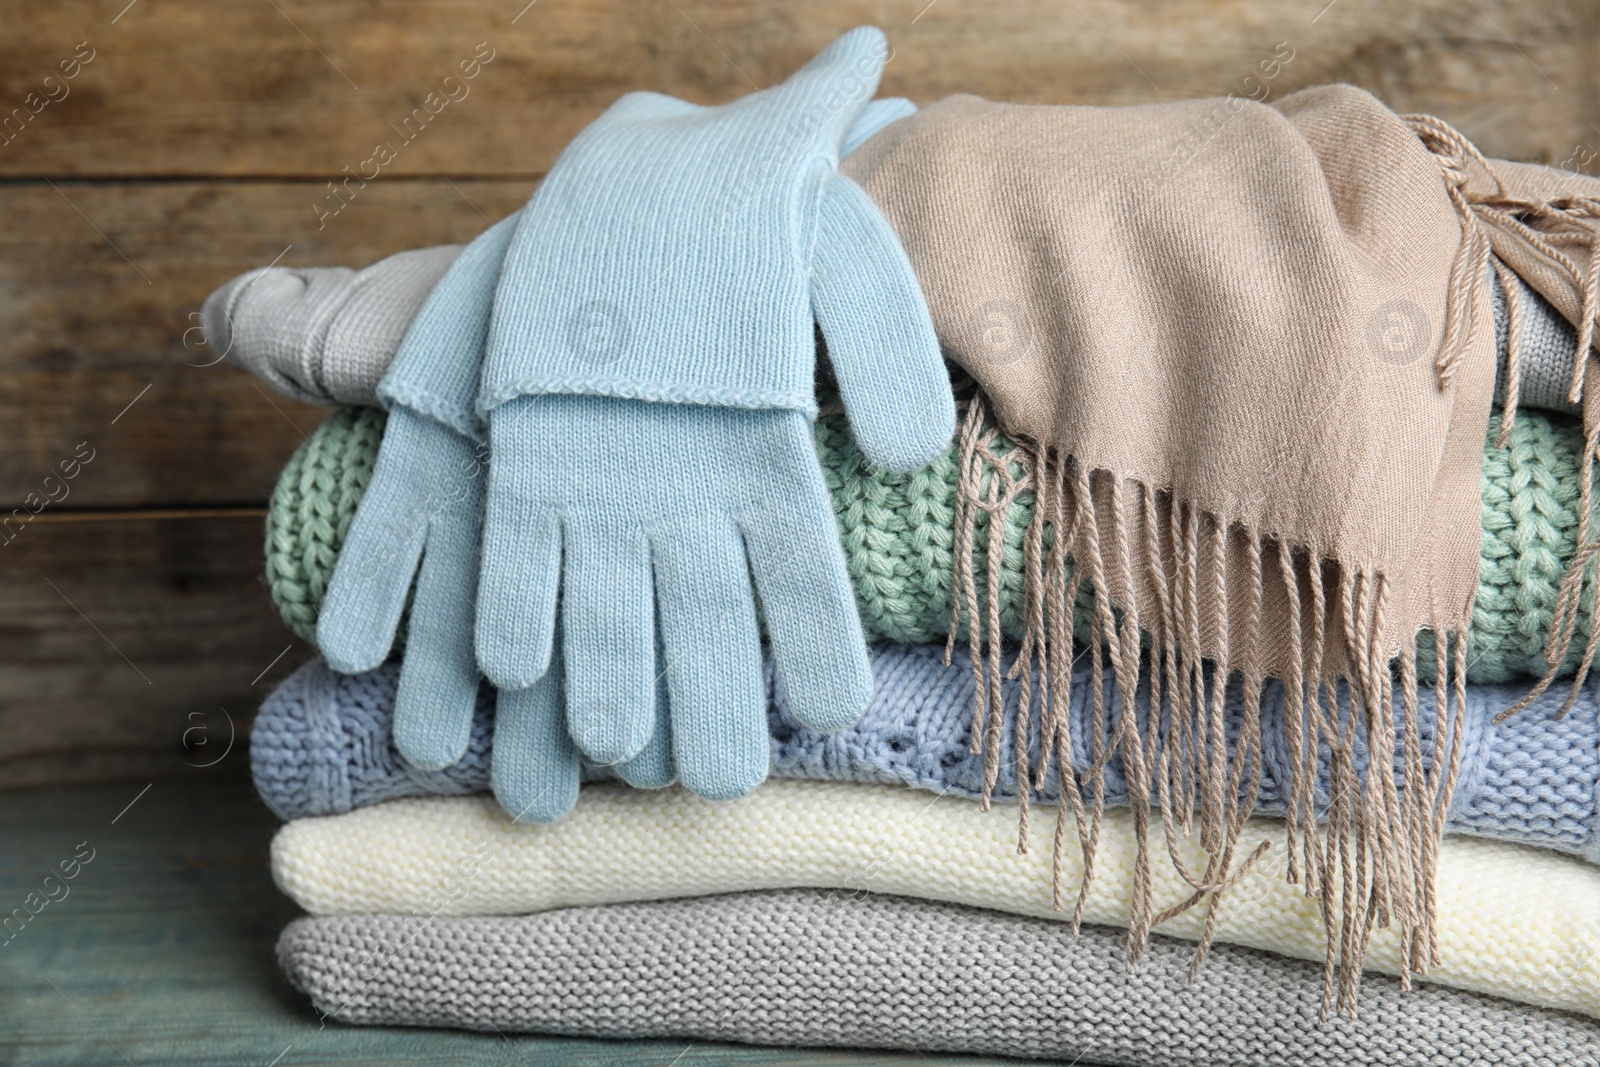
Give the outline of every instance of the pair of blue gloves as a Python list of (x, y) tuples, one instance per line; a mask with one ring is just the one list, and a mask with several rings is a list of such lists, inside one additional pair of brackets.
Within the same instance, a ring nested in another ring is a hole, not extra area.
[(849, 32), (785, 83), (717, 108), (644, 92), (625, 96), (571, 143), (525, 209), (487, 230), (456, 261), (417, 316), (378, 391), (390, 414), (372, 480), (348, 534), (318, 623), (318, 643), (336, 671), (369, 671), (388, 657), (409, 596), (412, 601), (393, 730), (397, 749), (418, 768), (439, 769), (460, 760), (468, 744), (480, 669), (498, 689), (491, 779), (499, 802), (519, 820), (553, 821), (577, 799), (581, 754), (641, 788), (680, 782), (707, 798), (742, 796), (766, 777), (769, 753), (758, 600), (787, 706), (798, 723), (824, 732), (854, 723), (872, 698), (870, 662), (811, 429), (818, 324), (857, 440), (870, 461), (906, 471), (936, 459), (954, 433), (955, 405), (925, 302), (899, 240), (865, 194), (836, 170), (840, 157), (912, 105), (873, 98), (888, 48), (877, 29)]

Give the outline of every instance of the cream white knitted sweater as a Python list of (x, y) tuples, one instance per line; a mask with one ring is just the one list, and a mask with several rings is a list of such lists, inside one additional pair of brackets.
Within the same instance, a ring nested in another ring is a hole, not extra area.
[[(890, 893), (1065, 920), (1071, 913), (1052, 909), (1050, 843), (1054, 810), (1035, 811), (1033, 850), (1017, 854), (1015, 810), (982, 811), (969, 800), (883, 786), (775, 779), (741, 800), (713, 803), (677, 790), (650, 792), (612, 785), (586, 786), (573, 813), (555, 824), (513, 824), (490, 796), (407, 798), (333, 817), (300, 819), (281, 828), (272, 845), (272, 869), (277, 884), (312, 915), (394, 913), (459, 916), (520, 914), (564, 907), (764, 889), (811, 887)], [(1600, 1018), (1600, 869), (1571, 857), (1509, 844), (1454, 836), (1445, 838), (1439, 865), (1439, 938), (1444, 961), (1428, 978), (1445, 985)], [(1248, 823), (1240, 847), (1273, 842), (1258, 868), (1220, 906), (1217, 940), (1319, 961), (1324, 957), (1323, 928), (1314, 902), (1283, 881), (1283, 824), (1259, 818)], [(1134, 828), (1126, 812), (1106, 813), (1085, 921), (1126, 926), (1134, 867)], [(1380, 929), (1367, 956), (1367, 969), (1398, 974), (1396, 941)], [(1159, 907), (1188, 895), (1168, 862), (1151, 864)], [(1205, 911), (1193, 910), (1159, 928), (1168, 934), (1197, 939)], [(1071, 828), (1065, 868), (1069, 909), (1082, 873)]]

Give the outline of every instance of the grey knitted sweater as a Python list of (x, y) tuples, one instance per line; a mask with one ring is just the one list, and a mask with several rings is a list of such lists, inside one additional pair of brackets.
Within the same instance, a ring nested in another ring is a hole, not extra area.
[(1600, 1064), (1600, 1023), (1425, 984), (1404, 993), (1396, 979), (1368, 974), (1360, 987), (1357, 1016), (1316, 1024), (1323, 985), (1320, 965), (1218, 943), (1194, 983), (1186, 982), (1193, 946), (1157, 935), (1132, 974), (1124, 963), (1121, 931), (1087, 926), (1075, 943), (1065, 924), (872, 894), (794, 890), (562, 910), (520, 917), (451, 919), (393, 915), (297, 919), (277, 944), (280, 964), (325, 1016), (357, 1024), (439, 1026), (619, 1038), (666, 1037), (779, 1045), (885, 1048), (1016, 1056), (1139, 1067), (1588, 1067)]

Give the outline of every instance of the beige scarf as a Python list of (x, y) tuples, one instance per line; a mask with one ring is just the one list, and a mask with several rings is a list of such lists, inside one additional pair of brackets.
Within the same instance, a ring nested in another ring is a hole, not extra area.
[[(1054, 753), (1091, 878), (1107, 761), (1120, 761), (1141, 831), (1129, 950), (1136, 958), (1153, 926), (1198, 904), (1215, 910), (1268, 845), (1239, 841), (1261, 771), (1260, 691), (1267, 677), (1287, 685), (1285, 733), (1299, 771), (1288, 784), (1289, 878), (1321, 899), (1340, 1005), (1351, 1004), (1371, 928), (1394, 927), (1416, 972), (1435, 964), (1433, 874), (1459, 756), (1465, 640), (1477, 584), (1480, 462), (1497, 365), (1487, 271), (1511, 266), (1582, 328), (1585, 352), (1596, 307), (1588, 255), (1566, 255), (1595, 241), (1594, 214), (1563, 198), (1600, 183), (1485, 160), (1449, 126), (1426, 116), (1399, 117), (1361, 89), (1334, 86), (1297, 93), (1270, 107), (1234, 98), (1128, 108), (1016, 106), (952, 97), (884, 130), (844, 163), (889, 218), (915, 266), (946, 350), (979, 384), (962, 431), (956, 628), (965, 620), (981, 678), (973, 744), (997, 771), (1001, 716), (997, 572), (1002, 522), (986, 522), (991, 572), (983, 582), (969, 562), (981, 520), (1031, 493), (1036, 506), (1026, 540), (1029, 624), (1015, 671), (1026, 681), (1017, 737), (1038, 736), (1045, 765)], [(1093, 667), (1109, 662), (1120, 693), (1133, 693), (1143, 672), (1162, 715), (1152, 722), (1112, 707), (1105, 732), (1074, 740), (1063, 707), (1072, 656), (1072, 607), (1081, 586), (1093, 590)], [(1194, 892), (1159, 908), (1150, 893), (1148, 832), (1156, 803), (1169, 855)], [(1428, 731), (1418, 722), (1415, 638), (1423, 628), (1436, 633), (1439, 720)], [(1207, 662), (1243, 673), (1249, 706), (1237, 737), (1224, 726), (1222, 689)], [(1197, 831), (1210, 860), (1203, 871), (1183, 867), (1176, 839)], [(1570, 639), (1583, 578), (1580, 566), (1552, 644)], [(1019, 449), (997, 457), (982, 395)], [(1331, 772), (1333, 803), (1320, 809), (1312, 792), (1319, 760)], [(1075, 742), (1092, 755), (1088, 775), (1065, 773)], [(1022, 777), (1044, 774), (1018, 743)], [(1026, 689), (1037, 662), (1040, 693)]]

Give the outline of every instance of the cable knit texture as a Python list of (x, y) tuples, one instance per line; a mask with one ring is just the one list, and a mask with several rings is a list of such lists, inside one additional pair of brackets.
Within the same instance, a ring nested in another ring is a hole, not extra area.
[(970, 908), (880, 895), (796, 890), (570, 909), (523, 917), (441, 919), (388, 915), (298, 919), (286, 928), (278, 943), (279, 964), (325, 1017), (356, 1024), (430, 1026), (605, 1038), (653, 1038), (983, 1054), (1141, 1067), (1589, 1067), (1600, 1064), (1600, 1026), (1584, 1018), (1420, 983), (1407, 992), (1394, 979), (1372, 975), (1360, 987), (1356, 1016), (1317, 1025), (1322, 971), (1313, 964), (1228, 945), (1215, 945), (1196, 980), (1187, 980), (1192, 948), (1158, 935), (1136, 969), (1127, 969), (1119, 931), (1087, 925), (1077, 940), (1060, 924)]
[(370, 479), (387, 417), (380, 409), (347, 407), (332, 413), (293, 454), (277, 483), (269, 505), (265, 548), (267, 585), (283, 620), (302, 640), (315, 644), (317, 618), (342, 545)]
[[(1580, 429), (1573, 420), (1524, 409), (1518, 412), (1507, 448), (1497, 448), (1498, 415), (1490, 420), (1482, 472), (1482, 527), (1478, 594), (1469, 641), (1469, 680), (1498, 683), (1544, 673), (1543, 650), (1561, 578), (1576, 546)], [(941, 641), (948, 627), (957, 460), (953, 450), (926, 466), (902, 475), (871, 466), (857, 449), (844, 416), (827, 413), (813, 430), (867, 638), (908, 644)], [(268, 576), (273, 598), (286, 622), (303, 638), (313, 637), (316, 612), (351, 513), (365, 488), (382, 429), (382, 413), (350, 408), (334, 412), (295, 454), (280, 479), (268, 521)], [(1032, 513), (1032, 495), (1024, 493), (1006, 514), (1000, 590), (1003, 629), (1014, 638), (1021, 634), (1024, 579), (1023, 537)], [(1574, 669), (1592, 625), (1592, 605), (1585, 603), (1565, 673)], [(987, 572), (987, 516), (980, 513), (973, 551), (980, 583)], [(1419, 670), (1428, 678), (1434, 662), (1431, 634), (1419, 640)]]
[[(283, 819), (342, 813), (396, 798), (488, 791), (495, 693), (487, 686), (481, 688), (468, 752), (460, 762), (441, 771), (419, 771), (405, 762), (389, 741), (398, 671), (392, 664), (362, 675), (339, 675), (314, 659), (277, 687), (255, 720), (250, 750), (256, 787), (266, 801)], [(1590, 682), (1571, 715), (1556, 718), (1565, 693), (1547, 693), (1529, 710), (1497, 726), (1491, 720), (1521, 696), (1524, 686), (1474, 686), (1469, 689), (1459, 778), (1448, 831), (1552, 849), (1600, 863), (1600, 814), (1596, 810), (1600, 760), (1600, 683)], [(958, 650), (949, 669), (942, 665), (942, 647), (881, 645), (873, 649), (875, 698), (859, 723), (830, 735), (798, 726), (786, 711), (768, 659), (766, 674), (772, 774), (777, 777), (899, 785), (975, 798), (983, 791), (983, 757), (969, 750), (973, 681), (965, 654)], [(1264, 704), (1264, 766), (1257, 810), (1264, 815), (1282, 814), (1289, 751), (1281, 731), (1281, 690), (1272, 687)], [(1073, 678), (1073, 736), (1081, 741), (1073, 760), (1081, 775), (1091, 765), (1085, 739), (1092, 728), (1092, 685), (1088, 669), (1082, 665)], [(1118, 759), (1107, 768), (1107, 801), (1114, 805), (1126, 804), (1127, 792)], [(1433, 692), (1426, 687), (1419, 695), (1424, 748), (1432, 746)], [(996, 795), (1005, 800), (1018, 796), (1014, 763), (1003, 761)], [(1236, 676), (1229, 692), (1228, 721), (1240, 722), (1243, 708)], [(1050, 801), (1057, 797), (1058, 780), (1053, 770), (1035, 796)], [(1015, 711), (1021, 682), (1004, 683), (1008, 711)], [(1006, 717), (1000, 751), (1013, 752), (1012, 715)], [(1318, 783), (1319, 800), (1326, 804), (1329, 778), (1324, 764)], [(588, 764), (585, 780), (608, 779), (608, 770)], [(1038, 763), (1038, 737), (1032, 737), (1030, 766)], [(1115, 683), (1107, 677), (1108, 708), (1113, 706)]]
[[(1582, 430), (1574, 419), (1519, 411), (1506, 449), (1495, 447), (1498, 415), (1493, 416), (1485, 450), (1481, 485), (1482, 509), (1478, 590), (1468, 642), (1469, 681), (1503, 681), (1522, 676), (1541, 676), (1548, 668), (1542, 651), (1552, 622), (1559, 586), (1575, 550), (1579, 515), (1579, 459), (1582, 453)], [(1587, 597), (1579, 614), (1577, 636), (1565, 662), (1563, 674), (1575, 670), (1593, 625), (1593, 599)], [(1419, 640), (1419, 663), (1434, 663), (1431, 634)]]
[[(898, 787), (775, 779), (738, 801), (714, 802), (680, 790), (644, 791), (607, 783), (586, 786), (569, 816), (551, 824), (515, 823), (489, 796), (401, 799), (343, 815), (297, 820), (280, 829), (272, 844), (272, 872), (278, 886), (313, 916), (419, 912), (441, 916), (516, 915), (562, 908), (764, 889), (820, 888), (897, 894), (1067, 921), (1073, 912), (1052, 907), (1051, 874), (1055, 808), (1034, 811), (1035, 847), (1019, 855), (1014, 813)], [(1428, 977), (1439, 984), (1593, 1016), (1600, 1012), (1600, 870), (1570, 856), (1454, 835), (1445, 838), (1438, 857), (1437, 910), (1441, 962)], [(1243, 826), (1242, 847), (1271, 842), (1260, 862), (1216, 909), (1216, 940), (1321, 963), (1326, 953), (1319, 903), (1283, 880), (1284, 828), (1275, 820), (1251, 819)], [(1105, 817), (1083, 919), (1126, 928), (1135, 877), (1136, 835), (1128, 811), (1110, 811)], [(1178, 904), (1192, 892), (1171, 863), (1155, 861), (1149, 870), (1157, 905)], [(1400, 962), (1397, 938), (1386, 927), (1373, 932), (1366, 969), (1394, 975)], [(1065, 901), (1074, 901), (1084, 873), (1072, 831), (1061, 861)], [(1201, 934), (1208, 910), (1201, 906), (1165, 922), (1159, 931), (1193, 941)], [(1204, 861), (1195, 838), (1178, 844), (1191, 869)]]

